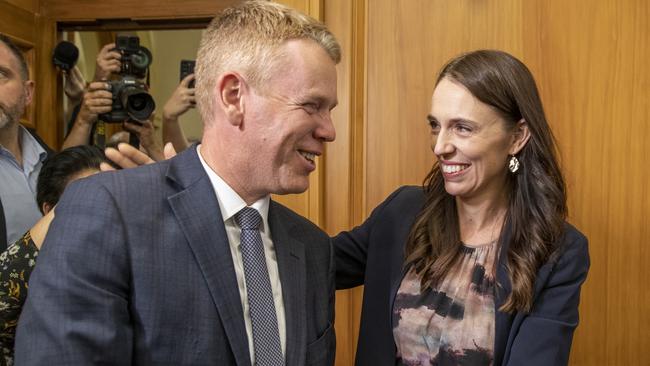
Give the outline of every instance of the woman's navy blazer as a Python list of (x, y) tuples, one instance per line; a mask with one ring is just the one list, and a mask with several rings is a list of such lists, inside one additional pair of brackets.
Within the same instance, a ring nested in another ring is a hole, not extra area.
[[(411, 227), (424, 202), (423, 189), (418, 187), (402, 187), (396, 191), (374, 210), (369, 218), (361, 225), (349, 232), (343, 232), (334, 238), (337, 269), (336, 274), (337, 288), (342, 289), (364, 285), (361, 321), (356, 357), (356, 366), (396, 365), (396, 348), (393, 336), (392, 312), (394, 299), (404, 273), (404, 248)], [(495, 328), (494, 365), (521, 365), (532, 366), (567, 365), (573, 334), (578, 322), (578, 308), (581, 285), (585, 281), (590, 263), (586, 236), (567, 223), (558, 249), (539, 270), (535, 281), (533, 306), (530, 313), (518, 312), (511, 314), (498, 311), (512, 289), (506, 270), (507, 245), (502, 245), (497, 269), (497, 292), (495, 300)], [(504, 244), (509, 242), (509, 227), (501, 237)]]

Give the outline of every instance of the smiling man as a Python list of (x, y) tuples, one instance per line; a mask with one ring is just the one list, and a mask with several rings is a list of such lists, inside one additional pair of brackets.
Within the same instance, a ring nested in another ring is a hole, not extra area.
[(19, 324), (16, 350), (18, 364), (197, 365), (332, 365), (334, 358), (333, 304), (334, 296), (332, 249), (328, 236), (308, 221), (270, 199), (270, 193), (283, 194), (303, 192), (308, 188), (308, 176), (315, 168), (315, 157), (323, 153), (325, 143), (336, 138), (329, 111), (336, 105), (336, 64), (340, 59), (340, 46), (324, 25), (287, 7), (264, 1), (250, 1), (225, 10), (215, 18), (204, 33), (198, 53), (196, 72), (197, 104), (205, 126), (202, 143), (163, 163), (96, 176), (70, 186), (57, 207), (57, 214), (30, 282), (30, 295)]

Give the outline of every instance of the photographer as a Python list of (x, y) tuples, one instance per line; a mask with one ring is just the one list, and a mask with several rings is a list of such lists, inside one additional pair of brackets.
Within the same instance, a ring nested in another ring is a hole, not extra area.
[(179, 117), (185, 113), (190, 109), (195, 107), (195, 89), (189, 85), (194, 81), (194, 74), (190, 74), (184, 78), (180, 83), (164, 106), (163, 111), (163, 139), (164, 143), (171, 142), (177, 152), (185, 150), (189, 144), (179, 123)]
[(110, 91), (110, 85), (105, 82), (92, 82), (86, 89), (83, 95), (82, 101), (72, 127), (69, 131), (67, 136), (63, 144), (62, 149), (74, 146), (83, 145), (87, 144), (92, 145), (92, 133), (99, 114), (111, 112), (112, 106), (112, 95)]
[[(70, 84), (75, 90), (79, 89), (79, 77), (83, 78), (75, 66), (70, 73), (66, 73), (66, 93), (73, 99), (81, 99), (81, 103), (76, 106), (73, 112), (71, 120), (68, 124), (68, 133), (63, 144), (62, 149), (79, 145), (94, 145), (94, 136), (95, 125), (98, 119), (98, 114), (111, 112), (112, 102), (112, 95), (110, 91), (110, 86), (106, 81), (110, 79), (113, 73), (119, 73), (121, 69), (121, 54), (115, 50), (115, 43), (111, 43), (104, 46), (97, 55), (96, 62), (95, 72), (93, 80), (83, 91), (83, 96), (74, 98), (67, 93), (67, 86)], [(78, 93), (72, 93), (74, 97)], [(75, 78), (71, 77), (78, 74)], [(84, 80), (81, 85), (85, 84)]]

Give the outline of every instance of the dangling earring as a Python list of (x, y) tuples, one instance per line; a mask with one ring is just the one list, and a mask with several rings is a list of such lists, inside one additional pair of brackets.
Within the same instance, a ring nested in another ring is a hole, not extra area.
[(509, 160), (508, 163), (508, 168), (510, 172), (514, 174), (515, 173), (519, 170), (520, 164), (518, 159), (513, 155), (512, 155)]

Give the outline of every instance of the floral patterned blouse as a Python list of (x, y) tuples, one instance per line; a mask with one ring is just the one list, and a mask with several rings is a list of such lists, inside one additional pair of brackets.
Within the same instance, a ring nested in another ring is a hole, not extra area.
[(402, 281), (396, 296), (393, 309), (393, 332), (397, 350), (398, 365), (416, 366), (492, 365), (493, 359), (495, 315), (495, 270), (498, 245), (494, 242), (478, 247), (463, 246), (463, 255), (457, 266), (443, 280), (437, 288), (429, 288), (422, 292), (420, 288), (420, 280), (413, 269), (408, 271)]
[(0, 356), (0, 365), (13, 365), (13, 353), (16, 325), (27, 295), (28, 281), (35, 264), (36, 258), (38, 254), (38, 249), (32, 239), (29, 230), (23, 237), (8, 247), (0, 256), (0, 348), (2, 353)]

